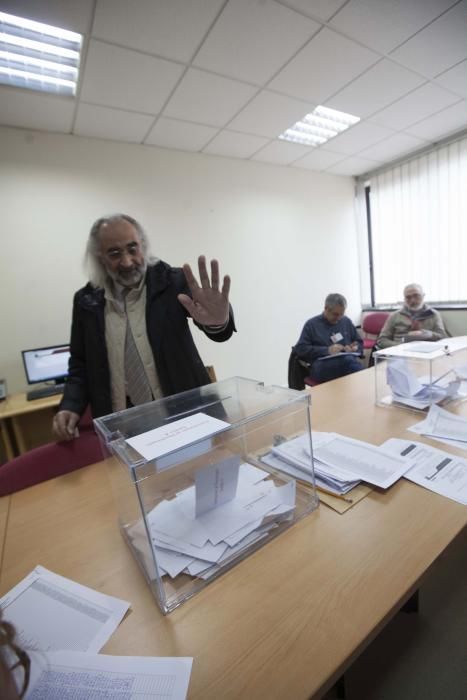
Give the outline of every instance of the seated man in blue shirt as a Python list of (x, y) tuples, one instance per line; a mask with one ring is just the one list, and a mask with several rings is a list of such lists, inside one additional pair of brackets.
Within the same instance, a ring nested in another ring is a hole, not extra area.
[(363, 356), (363, 342), (351, 320), (345, 314), (347, 302), (344, 296), (340, 294), (334, 293), (326, 296), (324, 312), (308, 320), (294, 349), (298, 357), (310, 364), (310, 376), (321, 383), (361, 370), (362, 364), (358, 356), (349, 353), (358, 353), (359, 356)]

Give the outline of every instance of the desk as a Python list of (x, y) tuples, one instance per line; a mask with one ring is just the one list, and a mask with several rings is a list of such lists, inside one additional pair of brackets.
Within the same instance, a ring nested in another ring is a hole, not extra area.
[[(102, 591), (131, 601), (131, 611), (103, 649), (104, 653), (126, 655), (181, 655), (194, 657), (189, 700), (271, 700), (320, 698), (416, 589), (430, 566), (467, 524), (467, 508), (403, 480), (384, 493), (375, 491), (342, 516), (323, 505), (228, 572), (168, 616), (163, 618), (135, 561), (119, 533), (105, 464), (100, 463), (12, 495), (0, 582), (0, 595), (6, 592), (38, 564)], [(404, 428), (415, 422), (417, 415), (397, 409), (376, 408), (373, 404), (373, 370), (369, 370), (312, 388), (314, 428), (323, 430), (332, 429), (376, 442), (391, 435), (404, 436)]]
[(53, 409), (59, 405), (62, 395), (55, 395), (40, 399), (28, 401), (25, 393), (17, 393), (9, 396), (0, 403), (0, 431), (4, 442), (7, 458), (11, 459), (16, 455), (10, 437), (9, 430), (10, 424), (15, 438), (19, 454), (23, 453), (36, 446), (53, 440), (51, 430), (53, 414)]

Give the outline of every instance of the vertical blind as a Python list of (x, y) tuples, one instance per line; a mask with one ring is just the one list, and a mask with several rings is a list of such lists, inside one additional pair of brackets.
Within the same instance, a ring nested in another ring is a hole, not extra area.
[(424, 288), (427, 299), (437, 302), (465, 302), (467, 298), (467, 136), (371, 177), (370, 203), (372, 234), (375, 303), (380, 304), (391, 304), (401, 300), (403, 287), (409, 283), (420, 283)]

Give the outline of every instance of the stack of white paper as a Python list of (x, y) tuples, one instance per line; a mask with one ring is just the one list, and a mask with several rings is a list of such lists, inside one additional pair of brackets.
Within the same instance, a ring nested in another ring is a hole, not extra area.
[[(400, 478), (408, 468), (405, 461), (381, 448), (368, 443), (333, 433), (313, 433), (313, 450), (315, 474), (318, 487), (322, 483), (327, 490), (331, 490), (337, 493), (345, 493), (356, 485), (361, 480), (382, 488), (387, 488)], [(273, 454), (292, 466), (310, 472), (311, 458), (308, 437), (304, 435), (274, 447)]]
[[(268, 465), (281, 470), (301, 480), (312, 483), (311, 453), (308, 434), (306, 434), (284, 442), (274, 447), (270, 453), (261, 459)], [(313, 442), (315, 446), (314, 465), (315, 483), (317, 487), (322, 488), (338, 495), (345, 494), (360, 482), (360, 479), (338, 468), (327, 465), (316, 458), (316, 446), (326, 440), (330, 433), (323, 433), (313, 432)]]
[(456, 447), (467, 450), (467, 419), (449, 412), (437, 406), (432, 406), (429, 412), (424, 420), (410, 427), (410, 431), (426, 436)]
[[(179, 493), (172, 500), (164, 500), (148, 513), (147, 520), (158, 566), (162, 575), (167, 574), (173, 579), (182, 573), (206, 579), (218, 571), (227, 560), (263, 537), (280, 522), (291, 517), (295, 508), (295, 480), (277, 488), (272, 480), (267, 480), (269, 473), (243, 462), (239, 467), (235, 493), (232, 498), (198, 514), (200, 494), (205, 501), (206, 487), (192, 486)], [(145, 554), (143, 523), (137, 523), (128, 533), (134, 546)], [(151, 568), (146, 560), (146, 566), (151, 572)]]

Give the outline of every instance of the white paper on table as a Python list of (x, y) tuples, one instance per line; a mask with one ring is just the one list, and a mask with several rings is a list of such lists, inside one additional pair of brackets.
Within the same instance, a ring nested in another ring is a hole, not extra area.
[(450, 412), (437, 406), (432, 406), (424, 422), (423, 420), (422, 434), (435, 437), (459, 441), (467, 443), (467, 419)]
[(118, 626), (130, 605), (127, 601), (106, 595), (49, 571), (41, 566), (36, 566), (32, 572), (0, 599), (0, 604), (4, 618), (15, 626), (19, 645), (25, 649), (35, 649), (43, 651), (64, 650), (98, 652)]
[[(352, 488), (360, 481), (361, 477), (350, 473), (348, 469), (342, 469), (336, 464), (329, 464), (317, 458), (318, 450), (338, 437), (337, 433), (328, 433), (320, 432), (318, 433), (313, 433), (314, 455), (314, 468), (315, 478), (319, 479), (326, 484), (340, 491), (346, 488)], [(272, 448), (273, 455), (308, 474), (311, 474), (311, 459), (308, 436), (305, 434), (282, 443)], [(268, 459), (263, 460), (268, 463)]]
[(404, 474), (410, 466), (407, 461), (391, 452), (368, 443), (340, 435), (336, 436), (326, 444), (315, 449), (315, 454), (318, 459), (326, 464), (335, 465), (343, 470), (348, 470), (349, 475), (382, 488), (388, 488)]
[[(230, 428), (230, 424), (201, 412), (199, 412), (157, 428), (150, 430), (125, 441), (147, 460), (155, 459), (181, 448), (187, 447), (192, 443)], [(198, 456), (196, 452), (196, 446), (192, 446), (194, 450), (193, 456)], [(189, 458), (185, 452), (185, 459)]]
[(386, 449), (414, 464), (404, 475), (405, 478), (425, 488), (463, 504), (467, 506), (467, 460), (419, 442), (391, 438), (381, 445)]
[(195, 478), (195, 511), (196, 517), (233, 499), (236, 494), (238, 481), (240, 462), (240, 455), (233, 455), (222, 460), (215, 464), (211, 464), (204, 468), (196, 471)]
[(71, 697), (75, 700), (89, 700), (89, 698), (124, 698), (128, 700), (150, 699), (159, 700), (185, 700), (187, 695), (193, 659), (189, 657), (138, 657), (99, 655), (78, 652), (59, 651), (46, 653), (31, 652), (31, 675), (26, 700), (41, 700), (45, 698), (58, 698)]

